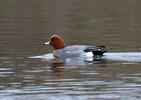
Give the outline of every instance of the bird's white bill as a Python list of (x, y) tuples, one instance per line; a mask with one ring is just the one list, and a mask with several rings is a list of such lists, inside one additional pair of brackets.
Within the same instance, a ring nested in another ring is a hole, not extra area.
[(49, 40), (48, 42), (45, 42), (44, 45), (50, 45), (50, 44)]

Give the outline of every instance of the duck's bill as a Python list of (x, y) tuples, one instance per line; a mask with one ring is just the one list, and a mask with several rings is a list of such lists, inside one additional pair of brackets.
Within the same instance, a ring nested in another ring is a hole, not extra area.
[(45, 42), (44, 45), (50, 45), (50, 44), (49, 40), (48, 42)]

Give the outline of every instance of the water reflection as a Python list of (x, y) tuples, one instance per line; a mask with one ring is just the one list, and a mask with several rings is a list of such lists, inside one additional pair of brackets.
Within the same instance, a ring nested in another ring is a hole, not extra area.
[(51, 68), (51, 69), (55, 75), (59, 77), (60, 76), (62, 76), (65, 69), (64, 63), (62, 62), (53, 62)]
[(70, 68), (71, 66), (71, 69), (74, 65), (75, 67), (76, 68), (80, 66), (88, 65), (97, 64), (101, 64), (100, 67), (105, 67), (104, 63), (105, 64), (106, 64), (106, 60), (105, 60), (101, 58), (93, 58), (92, 60), (88, 59), (82, 59), (78, 58), (74, 57), (76, 58), (70, 58), (64, 59), (60, 58), (56, 58), (51, 61), (51, 69), (54, 75), (55, 75), (59, 77), (59, 76), (63, 76), (64, 74), (65, 69), (68, 69), (68, 66)]
[(100, 57), (96, 58), (98, 57), (92, 57), (94, 58), (90, 60), (88, 59), (87, 59), (84, 61), (88, 63), (86, 64), (106, 64), (106, 59), (105, 59), (101, 57)]

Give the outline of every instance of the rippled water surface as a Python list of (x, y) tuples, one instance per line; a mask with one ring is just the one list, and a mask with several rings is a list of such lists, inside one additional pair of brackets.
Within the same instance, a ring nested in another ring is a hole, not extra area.
[[(128, 100), (141, 100), (141, 36), (141, 12), (140, 14), (141, 7), (140, 5), (141, 1), (137, 0), (1, 0), (0, 3), (0, 100)], [(79, 44), (90, 45), (104, 45), (111, 49), (103, 57), (99, 59), (91, 57), (87, 59), (78, 58), (68, 59), (54, 59), (51, 53), (53, 49), (52, 47), (48, 47), (43, 45), (44, 42), (48, 41), (48, 38), (55, 34), (61, 35), (67, 45)]]

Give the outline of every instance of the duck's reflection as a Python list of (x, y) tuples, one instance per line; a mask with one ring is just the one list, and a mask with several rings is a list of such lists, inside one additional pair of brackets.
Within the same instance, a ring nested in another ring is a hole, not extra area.
[(57, 76), (62, 76), (66, 66), (78, 66), (82, 65), (83, 66), (87, 65), (102, 64), (101, 67), (104, 67), (102, 65), (106, 63), (106, 60), (101, 58), (86, 59), (78, 58), (69, 58), (65, 59), (61, 58), (55, 58), (52, 62), (51, 69), (53, 73)]
[(54, 74), (59, 77), (63, 75), (64, 69), (65, 69), (64, 64), (63, 62), (53, 62), (52, 65), (51, 69)]
[(84, 61), (88, 63), (86, 64), (106, 64), (106, 59), (93, 57), (93, 59), (91, 60), (87, 59)]
[(106, 63), (106, 59), (105, 59), (101, 57), (93, 57), (89, 58), (85, 59), (87, 58), (75, 57), (71, 57), (73, 58), (57, 58), (53, 59), (52, 64), (53, 62), (53, 66), (62, 66), (66, 65), (64, 66), (71, 65), (84, 65), (97, 64), (105, 64)]

